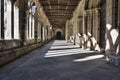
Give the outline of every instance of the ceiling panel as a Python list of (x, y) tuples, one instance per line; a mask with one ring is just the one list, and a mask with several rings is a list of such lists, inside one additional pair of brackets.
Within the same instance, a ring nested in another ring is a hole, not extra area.
[(39, 1), (43, 7), (44, 10), (46, 15), (50, 21), (54, 28), (55, 27), (61, 27), (65, 26), (66, 21), (67, 19), (72, 17), (73, 13), (73, 12), (77, 6), (79, 4), (80, 0), (39, 0)]

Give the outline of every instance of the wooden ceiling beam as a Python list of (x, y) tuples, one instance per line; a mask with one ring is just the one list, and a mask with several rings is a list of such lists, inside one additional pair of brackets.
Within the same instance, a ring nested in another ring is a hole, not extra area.
[[(51, 10), (59, 10), (57, 9), (55, 9), (51, 8), (53, 9), (46, 8), (42, 9), (46, 11)], [(71, 11), (75, 8), (71, 7), (70, 9), (70, 6), (68, 10), (72, 10)], [(62, 10), (66, 10), (66, 8), (64, 9), (59, 9), (61, 11)]]
[[(53, 4), (55, 5), (51, 5), (51, 7), (55, 7), (59, 5), (60, 6), (72, 6), (70, 7), (78, 6), (76, 4), (72, 5), (62, 4)], [(47, 4), (43, 4), (45, 5), (41, 5), (44, 7), (50, 6)]]
[(43, 9), (45, 12), (45, 13), (49, 20), (52, 26), (53, 25), (54, 27), (58, 27), (65, 26), (65, 23), (67, 19), (72, 17), (73, 16), (73, 12), (81, 0), (39, 0), (39, 1), (43, 7)]

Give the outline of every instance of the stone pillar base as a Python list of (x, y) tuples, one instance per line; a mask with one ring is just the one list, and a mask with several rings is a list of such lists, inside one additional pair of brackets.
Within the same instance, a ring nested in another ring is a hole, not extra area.
[(117, 66), (120, 65), (120, 56), (116, 56), (110, 55), (108, 56), (109, 62), (109, 63), (113, 64)]

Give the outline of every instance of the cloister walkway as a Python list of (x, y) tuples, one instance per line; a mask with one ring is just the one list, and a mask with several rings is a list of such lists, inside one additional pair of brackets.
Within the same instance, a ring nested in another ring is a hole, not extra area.
[(31, 52), (16, 60), (1, 68), (0, 69), (0, 80), (120, 80), (120, 68), (109, 64), (104, 61), (104, 56), (101, 54), (96, 53), (92, 51), (84, 50), (81, 49), (77, 46), (72, 45), (71, 43), (67, 43), (66, 41), (62, 40), (57, 40), (50, 42), (44, 46)]

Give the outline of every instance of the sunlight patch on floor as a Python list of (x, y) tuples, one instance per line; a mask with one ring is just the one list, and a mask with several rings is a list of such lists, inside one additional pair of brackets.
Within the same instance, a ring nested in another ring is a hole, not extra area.
[(78, 49), (67, 49), (65, 50), (56, 50), (48, 51), (45, 56), (46, 57), (55, 57), (66, 56), (78, 54), (89, 53), (93, 53), (95, 51), (90, 51)]
[(79, 48), (79, 46), (69, 45), (71, 46), (65, 45), (63, 46), (53, 46), (49, 49), (57, 49), (70, 48)]
[(98, 59), (100, 59), (104, 57), (104, 55), (91, 55), (93, 56), (88, 56), (84, 58), (73, 60), (73, 62), (80, 62), (93, 60)]

